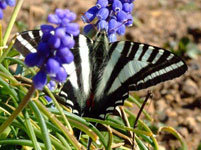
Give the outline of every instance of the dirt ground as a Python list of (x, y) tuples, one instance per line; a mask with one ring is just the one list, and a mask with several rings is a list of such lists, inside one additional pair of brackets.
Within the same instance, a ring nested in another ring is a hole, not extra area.
[[(181, 134), (185, 139), (190, 150), (196, 150), (201, 142), (201, 67), (201, 58), (199, 55), (197, 59), (185, 59), (189, 67), (188, 72), (183, 76), (173, 81), (170, 81), (152, 88), (153, 93), (153, 97), (148, 105), (146, 109), (154, 119), (153, 124), (156, 126), (163, 124), (171, 126), (181, 133)], [(133, 13), (135, 17), (135, 25), (127, 30), (126, 36), (129, 40), (151, 44), (157, 46), (164, 47), (165, 43), (177, 42), (184, 36), (186, 36), (196, 43), (201, 51), (201, 0), (153, 0), (149, 1), (145, 0), (137, 0), (134, 2), (135, 6)], [(73, 0), (69, 1), (65, 0), (35, 0), (33, 1), (25, 1), (20, 14), (18, 17), (18, 21), (22, 21), (22, 23), (27, 24), (27, 29), (31, 29), (44, 23), (48, 13), (52, 12), (56, 8), (67, 8), (78, 13), (78, 21), (81, 27), (84, 25), (81, 20), (80, 17), (83, 13), (95, 3), (95, 0)], [(162, 134), (158, 138), (162, 146), (168, 150), (178, 149), (179, 143), (174, 137), (166, 134)], [(146, 95), (146, 91), (139, 91), (138, 94), (142, 96)], [(8, 21), (9, 19), (8, 14), (4, 20)], [(5, 13), (9, 14), (10, 10), (9, 8)], [(2, 22), (4, 27), (6, 26), (6, 22)], [(12, 32), (15, 33), (16, 29)], [(189, 32), (193, 30), (194, 32)]]

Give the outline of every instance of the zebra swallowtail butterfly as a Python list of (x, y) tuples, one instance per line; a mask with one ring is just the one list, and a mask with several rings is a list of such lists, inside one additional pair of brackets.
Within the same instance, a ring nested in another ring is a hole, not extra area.
[[(72, 108), (72, 112), (81, 116), (84, 116), (96, 118), (104, 118), (107, 113), (112, 113), (116, 106), (123, 104), (125, 99), (128, 98), (129, 91), (135, 91), (147, 88), (157, 84), (180, 76), (186, 72), (187, 66), (183, 60), (174, 54), (164, 49), (149, 45), (135, 42), (124, 41), (120, 41), (112, 43), (109, 43), (107, 38), (105, 32), (98, 32), (94, 41), (81, 34), (75, 38), (76, 43), (73, 49), (71, 49), (74, 55), (74, 62), (64, 66), (68, 73), (70, 74), (59, 95), (65, 98), (66, 105)], [(36, 48), (41, 39), (42, 33), (40, 30), (33, 30), (31, 31), (26, 31), (19, 34), (16, 39), (14, 46), (19, 52), (25, 56), (31, 52), (36, 52)]]

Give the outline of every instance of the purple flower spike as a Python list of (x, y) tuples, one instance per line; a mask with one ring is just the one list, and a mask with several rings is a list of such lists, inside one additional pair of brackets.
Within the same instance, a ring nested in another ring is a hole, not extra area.
[[(82, 17), (84, 22), (90, 24), (87, 24), (84, 28), (84, 34), (88, 36), (93, 36), (94, 29), (93, 25), (99, 29), (97, 30), (104, 30), (107, 32), (108, 38), (110, 42), (114, 42), (117, 38), (115, 34), (122, 35), (126, 34), (125, 33), (125, 26), (131, 26), (133, 22), (132, 16), (131, 14), (134, 7), (133, 0), (97, 0), (96, 5), (88, 10)], [(91, 22), (94, 21), (93, 23)]]
[[(41, 26), (42, 36), (41, 40), (37, 48), (37, 53), (31, 53), (26, 57), (25, 62), (28, 66), (32, 66), (30, 67), (36, 66), (40, 67), (43, 71), (39, 71), (37, 75), (33, 78), (33, 82), (36, 88), (41, 90), (43, 88), (47, 81), (47, 76), (51, 79), (57, 81), (58, 82), (62, 82), (66, 81), (67, 75), (67, 73), (63, 66), (64, 64), (68, 64), (72, 62), (74, 58), (73, 54), (70, 49), (74, 47), (75, 43), (73, 36), (77, 36), (79, 33), (79, 25), (70, 21), (72, 21), (76, 19), (76, 15), (72, 12), (68, 10), (57, 9), (55, 13), (56, 14), (50, 14), (48, 17), (49, 22), (57, 25), (55, 27), (51, 25), (43, 25)], [(50, 79), (50, 81), (48, 85), (51, 86), (52, 82)]]

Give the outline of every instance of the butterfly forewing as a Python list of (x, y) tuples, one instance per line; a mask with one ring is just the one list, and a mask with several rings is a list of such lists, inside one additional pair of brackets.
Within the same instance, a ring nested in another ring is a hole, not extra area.
[(133, 42), (125, 41), (120, 41), (122, 42), (117, 42), (110, 44), (110, 48), (108, 53), (109, 55), (109, 59), (107, 64), (103, 71), (102, 77), (98, 84), (96, 95), (100, 102), (102, 109), (101, 115), (102, 114), (109, 112), (117, 106), (123, 104), (124, 99), (128, 98), (128, 91), (134, 91), (144, 89), (162, 82), (178, 77), (187, 71), (187, 67), (183, 60), (174, 54), (166, 50), (153, 46), (145, 44)]

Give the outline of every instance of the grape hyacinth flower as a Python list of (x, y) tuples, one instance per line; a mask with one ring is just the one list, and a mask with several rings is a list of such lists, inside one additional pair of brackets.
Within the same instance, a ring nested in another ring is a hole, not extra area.
[(110, 42), (114, 42), (118, 39), (116, 34), (120, 35), (124, 35), (125, 33), (126, 26), (131, 26), (133, 22), (132, 11), (134, 7), (133, 0), (97, 0), (97, 1), (96, 5), (91, 8), (82, 16), (82, 20), (86, 23), (88, 23), (84, 28), (84, 34), (89, 34), (89, 32), (94, 30), (94, 26), (95, 26), (100, 30), (105, 30), (107, 33)]
[(56, 9), (55, 14), (50, 14), (48, 17), (48, 22), (56, 25), (56, 27), (51, 25), (43, 25), (41, 26), (41, 30), (43, 34), (40, 43), (38, 44), (37, 51), (36, 53), (31, 53), (26, 56), (25, 60), (25, 64), (30, 67), (36, 66), (40, 67), (40, 70), (33, 78), (34, 87), (41, 90), (47, 82), (47, 78), (50, 77), (50, 81), (48, 85), (51, 91), (55, 85), (53, 81), (53, 80), (59, 82), (65, 82), (67, 77), (67, 73), (63, 66), (65, 64), (70, 64), (74, 59), (74, 57), (70, 49), (74, 46), (75, 42), (73, 36), (77, 36), (79, 33), (79, 25), (76, 23), (71, 22), (76, 19), (76, 15), (72, 12), (66, 9), (64, 10), (60, 9)]
[(8, 6), (12, 7), (15, 6), (15, 0), (0, 0), (0, 19), (3, 19), (3, 9), (6, 9), (7, 5)]

